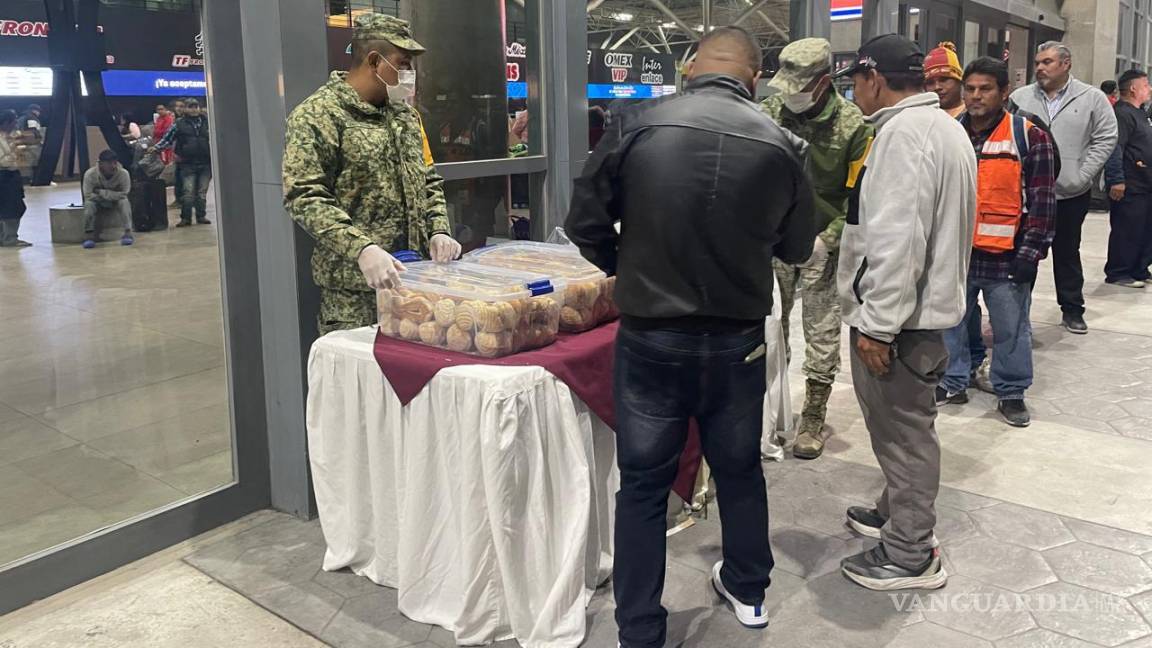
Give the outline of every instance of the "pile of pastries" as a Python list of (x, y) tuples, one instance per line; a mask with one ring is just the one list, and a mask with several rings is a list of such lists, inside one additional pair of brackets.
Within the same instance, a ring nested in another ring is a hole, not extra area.
[(619, 314), (614, 299), (615, 277), (608, 277), (583, 258), (572, 247), (537, 243), (516, 242), (482, 249), (467, 255), (465, 260), (486, 266), (536, 272), (567, 281), (560, 321), (560, 331), (576, 333), (585, 331), (617, 318)]
[(522, 283), (511, 283), (497, 271), (480, 268), (462, 269), (457, 263), (435, 268), (413, 263), (404, 277), (404, 288), (377, 291), (377, 301), (380, 330), (384, 335), (440, 348), (487, 357), (500, 357), (545, 346), (555, 341), (561, 321), (564, 292), (550, 287), (537, 296)]

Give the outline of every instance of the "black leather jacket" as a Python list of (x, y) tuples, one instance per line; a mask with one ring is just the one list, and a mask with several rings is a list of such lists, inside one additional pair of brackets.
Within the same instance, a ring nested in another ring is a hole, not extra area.
[[(565, 230), (587, 259), (617, 277), (616, 300), (624, 316), (692, 327), (692, 320), (709, 324), (718, 320), (757, 321), (772, 312), (773, 256), (789, 263), (804, 262), (811, 254), (817, 233), (811, 189), (804, 170), (800, 140), (791, 137), (756, 106), (744, 84), (731, 76), (710, 75), (694, 79), (682, 93), (613, 114), (611, 123), (576, 184)], [(622, 224), (619, 237), (612, 224), (618, 220)]]

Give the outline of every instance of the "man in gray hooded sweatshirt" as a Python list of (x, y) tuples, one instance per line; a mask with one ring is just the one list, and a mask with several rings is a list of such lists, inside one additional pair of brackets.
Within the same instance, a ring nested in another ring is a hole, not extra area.
[(1056, 183), (1057, 211), (1056, 230), (1051, 249), (1057, 298), (1063, 314), (1062, 325), (1071, 333), (1086, 334), (1088, 329), (1084, 320), (1083, 271), (1079, 251), (1083, 224), (1089, 209), (1092, 185), (1112, 153), (1118, 141), (1117, 123), (1112, 105), (1103, 91), (1071, 77), (1071, 50), (1060, 42), (1046, 42), (1039, 46), (1035, 59), (1037, 83), (1017, 89), (1010, 97), (1012, 103), (1042, 120), (1047, 124), (1056, 142), (1060, 157), (1060, 173)]

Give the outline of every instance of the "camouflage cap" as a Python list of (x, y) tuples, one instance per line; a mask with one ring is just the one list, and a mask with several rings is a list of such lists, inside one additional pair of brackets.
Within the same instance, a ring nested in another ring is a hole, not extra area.
[(832, 73), (832, 53), (830, 41), (820, 38), (806, 38), (794, 42), (786, 46), (779, 55), (780, 70), (769, 82), (769, 87), (779, 90), (782, 94), (789, 95), (801, 92), (814, 79), (821, 75)]
[(401, 49), (413, 54), (420, 54), (426, 51), (424, 47), (412, 37), (409, 22), (390, 15), (372, 13), (359, 15), (355, 20), (354, 39), (362, 41), (369, 40), (384, 40)]

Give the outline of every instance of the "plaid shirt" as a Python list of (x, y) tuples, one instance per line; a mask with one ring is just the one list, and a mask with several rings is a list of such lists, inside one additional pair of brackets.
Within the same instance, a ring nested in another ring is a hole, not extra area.
[[(1022, 218), (1022, 226), (1017, 233), (1015, 250), (998, 254), (973, 249), (969, 274), (971, 278), (989, 280), (1008, 280), (1013, 261), (1018, 257), (1037, 264), (1046, 256), (1055, 234), (1056, 212), (1054, 161), (1054, 151), (1049, 133), (1034, 125), (1028, 132), (1029, 149), (1022, 163), (1027, 205), (1027, 212)], [(986, 132), (974, 133), (971, 129), (971, 122), (965, 118), (963, 122), (978, 157), (986, 140), (1000, 123), (995, 124)]]

